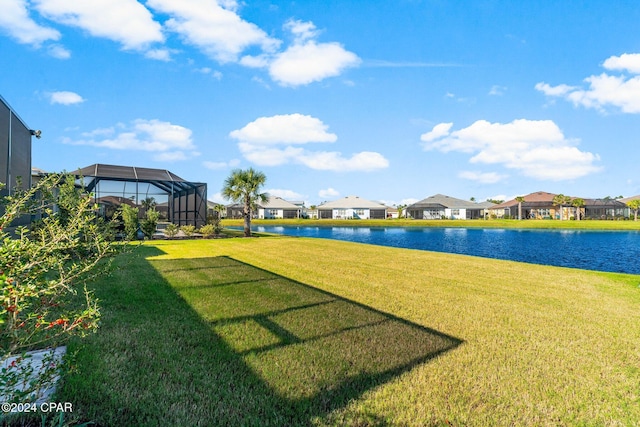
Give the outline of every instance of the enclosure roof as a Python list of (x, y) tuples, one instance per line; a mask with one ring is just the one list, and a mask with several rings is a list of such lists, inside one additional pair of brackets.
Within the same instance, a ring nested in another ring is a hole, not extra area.
[(26, 129), (31, 130), (31, 129), (26, 123), (15, 111), (7, 101), (0, 94), (0, 102), (4, 104), (11, 112), (22, 124)]
[(161, 169), (143, 168), (139, 167), (99, 164), (95, 164), (78, 170), (76, 174), (85, 177), (94, 177), (116, 179), (138, 181), (157, 181), (180, 182), (188, 182), (167, 170)]

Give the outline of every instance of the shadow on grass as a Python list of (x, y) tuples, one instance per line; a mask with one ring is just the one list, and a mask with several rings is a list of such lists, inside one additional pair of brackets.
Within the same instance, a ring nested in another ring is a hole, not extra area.
[[(145, 258), (159, 253), (156, 248), (143, 248), (130, 260), (129, 268), (116, 270), (114, 276), (97, 284), (103, 313), (103, 324), (99, 333), (72, 346), (77, 352), (75, 370), (66, 376), (58, 401), (72, 401), (81, 418), (104, 425), (309, 425), (314, 419), (326, 417), (366, 392), (459, 345), (461, 340), (227, 257), (146, 261)], [(366, 425), (384, 425), (384, 420), (366, 416)]]

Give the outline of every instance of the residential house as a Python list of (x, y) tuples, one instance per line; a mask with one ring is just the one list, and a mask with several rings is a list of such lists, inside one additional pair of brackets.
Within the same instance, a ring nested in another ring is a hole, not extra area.
[(302, 208), (279, 197), (270, 196), (266, 202), (258, 202), (258, 219), (288, 219), (299, 218), (301, 215)]
[(387, 210), (387, 218), (395, 219), (399, 218), (399, 209), (395, 207), (386, 206)]
[[(556, 194), (539, 191), (524, 196), (520, 206), (522, 219), (556, 219), (560, 220), (581, 219), (620, 219), (624, 217), (628, 217), (628, 210), (626, 204), (618, 200), (610, 198), (592, 199), (583, 197), (584, 205), (579, 208), (575, 207), (571, 202), (561, 206), (553, 203)], [(494, 206), (490, 208), (491, 215), (497, 218), (510, 218), (517, 219), (519, 214), (518, 211), (520, 202), (515, 199), (513, 199)], [(570, 197), (570, 200), (574, 200), (578, 197)]]
[(364, 199), (357, 196), (348, 196), (338, 200), (324, 203), (317, 207), (318, 214), (318, 218), (323, 219), (385, 219), (387, 215), (387, 207), (379, 203)]
[(485, 210), (492, 204), (488, 201), (481, 204), (440, 194), (436, 194), (419, 201), (405, 208), (405, 216), (414, 219), (476, 219), (485, 217)]
[(244, 207), (245, 206), (239, 203), (234, 203), (225, 206), (226, 213), (225, 217), (229, 219), (238, 219), (243, 218)]
[(523, 196), (523, 202), (518, 202), (515, 198), (511, 200), (490, 207), (489, 211), (492, 216), (497, 218), (514, 219), (519, 219), (519, 208), (521, 211), (522, 219), (560, 219), (561, 213), (564, 219), (568, 219), (570, 206), (563, 206), (561, 211), (560, 206), (554, 205), (554, 198), (558, 195), (551, 193), (539, 191)]

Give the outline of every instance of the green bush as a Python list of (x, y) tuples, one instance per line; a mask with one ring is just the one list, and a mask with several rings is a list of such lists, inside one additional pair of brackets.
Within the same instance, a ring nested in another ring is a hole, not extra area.
[(175, 224), (171, 223), (172, 224), (168, 224), (164, 230), (164, 233), (167, 237), (172, 238), (176, 236), (179, 230), (179, 229)]
[(124, 203), (121, 208), (125, 234), (127, 239), (131, 240), (135, 240), (137, 236), (136, 235), (139, 227), (138, 212), (139, 212), (138, 208), (134, 208)]
[[(108, 264), (99, 262), (114, 255), (123, 246), (115, 244), (108, 225), (96, 216), (97, 209), (90, 195), (75, 186), (75, 176), (53, 174), (44, 178), (33, 188), (26, 190), (16, 190), (4, 199), (4, 213), (0, 218), (0, 281), (2, 288), (0, 307), (0, 363), (19, 356), (9, 365), (0, 371), (0, 393), (7, 401), (26, 402), (50, 380), (56, 369), (48, 369), (33, 381), (27, 379), (30, 372), (19, 362), (29, 357), (27, 350), (49, 348), (62, 344), (70, 337), (76, 335), (82, 336), (97, 329), (100, 314), (96, 299), (86, 286), (87, 281), (106, 272)], [(43, 218), (33, 223), (31, 229), (19, 226), (12, 235), (7, 230), (15, 219), (23, 215), (30, 215)], [(18, 385), (24, 385), (26, 389), (18, 390)]]
[(203, 235), (205, 237), (211, 237), (216, 234), (215, 226), (212, 224), (208, 224), (203, 226), (199, 229), (199, 233)]
[(145, 220), (141, 223), (141, 228), (146, 237), (150, 239), (152, 238), (156, 230), (158, 221), (160, 216), (159, 212), (152, 208), (146, 212), (146, 216)]
[(185, 226), (181, 226), (180, 229), (187, 237), (191, 237), (194, 234), (195, 230), (195, 226), (191, 225), (183, 225)]

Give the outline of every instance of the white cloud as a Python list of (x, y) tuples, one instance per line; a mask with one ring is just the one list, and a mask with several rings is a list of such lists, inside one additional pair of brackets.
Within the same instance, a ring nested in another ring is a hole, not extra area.
[(304, 21), (290, 19), (283, 26), (285, 29), (290, 31), (294, 38), (298, 43), (317, 37), (318, 33), (315, 25), (311, 22), (302, 22)]
[(29, 15), (26, 0), (2, 0), (2, 11), (0, 14), (0, 26), (3, 30), (20, 43), (24, 44), (28, 44), (38, 48), (46, 41), (56, 41), (60, 39), (61, 35), (57, 30), (39, 25)]
[(46, 18), (62, 24), (80, 28), (86, 31), (93, 36), (106, 38), (121, 43), (124, 49), (145, 50), (150, 44), (164, 41), (160, 23), (153, 20), (152, 14), (140, 3), (134, 0), (103, 0), (81, 1), (57, 0), (32, 0), (33, 5), (39, 13)]
[(210, 57), (222, 63), (238, 61), (238, 57), (244, 50), (254, 46), (260, 46), (264, 51), (272, 52), (279, 46), (280, 42), (270, 37), (256, 25), (245, 21), (236, 14), (237, 3), (232, 1), (226, 1), (219, 4), (212, 0), (182, 1), (167, 0), (148, 0), (147, 5), (157, 11), (171, 16), (164, 25), (171, 31), (180, 35), (185, 41), (201, 50)]
[(507, 177), (507, 175), (499, 174), (495, 172), (491, 172), (485, 173), (474, 171), (462, 171), (457, 175), (461, 178), (484, 184), (492, 184), (501, 181)]
[(65, 138), (63, 142), (75, 145), (85, 145), (118, 150), (145, 151), (155, 153), (153, 159), (160, 161), (170, 161), (183, 160), (199, 155), (191, 138), (192, 131), (187, 128), (164, 121), (137, 119), (129, 125), (119, 124), (115, 127), (98, 129), (81, 135), (87, 139), (77, 139)]
[(336, 197), (340, 195), (339, 191), (335, 190), (335, 189), (330, 187), (330, 188), (325, 189), (321, 190), (318, 192), (318, 196), (323, 199), (328, 199)]
[(318, 119), (311, 116), (296, 113), (287, 115), (280, 115), (259, 118), (240, 129), (231, 132), (230, 136), (235, 139), (248, 143), (268, 145), (277, 144), (305, 144), (311, 142), (334, 142), (338, 139), (335, 134), (327, 132), (328, 126)]
[(85, 101), (81, 96), (74, 92), (66, 91), (56, 91), (58, 92), (53, 92), (49, 94), (50, 102), (52, 104), (57, 104), (68, 105), (77, 104), (81, 103)]
[(264, 166), (276, 166), (291, 163), (298, 163), (317, 170), (346, 171), (369, 171), (388, 167), (388, 160), (378, 153), (366, 151), (354, 154), (350, 157), (344, 157), (340, 152), (314, 151), (304, 149), (299, 146), (311, 143), (334, 143), (337, 139), (337, 135), (328, 132), (328, 126), (318, 119), (310, 116), (298, 114), (291, 114), (258, 118), (241, 129), (230, 132), (230, 137), (238, 140), (238, 147), (245, 158), (253, 163)]
[(536, 121), (522, 119), (507, 123), (490, 123), (484, 120), (477, 121), (470, 126), (453, 132), (438, 139), (426, 141), (423, 146), (425, 150), (437, 150), (445, 153), (452, 151), (472, 154), (469, 163), (492, 164), (500, 164), (507, 168), (519, 171), (522, 175), (536, 179), (558, 181), (578, 178), (599, 171), (600, 167), (593, 164), (599, 160), (599, 155), (581, 151), (575, 146), (577, 141), (567, 139), (555, 123), (549, 120)]
[[(165, 32), (177, 34), (185, 44), (193, 46), (209, 57), (221, 63), (236, 62), (248, 67), (266, 69), (273, 80), (283, 86), (296, 86), (305, 85), (340, 75), (346, 68), (360, 65), (361, 59), (337, 42), (321, 43), (316, 40), (320, 33), (313, 23), (290, 19), (282, 26), (294, 39), (285, 50), (281, 49), (282, 41), (270, 35), (258, 26), (241, 18), (238, 13), (239, 3), (233, 0), (148, 0), (144, 2), (133, 0), (93, 0), (89, 1), (53, 0), (3, 0), (3, 8), (0, 17), (0, 28), (21, 43), (29, 44), (38, 48), (46, 41), (58, 41), (62, 36), (58, 30), (40, 25), (29, 15), (31, 10), (37, 11), (42, 17), (58, 24), (81, 29), (91, 36), (104, 38), (121, 44), (124, 49), (142, 52), (146, 58), (163, 61), (170, 61), (174, 50), (156, 46), (165, 42)], [(71, 52), (59, 44), (48, 47), (48, 53), (56, 58), (65, 59), (71, 57)], [(156, 20), (150, 9), (166, 19), (162, 25)], [(220, 79), (221, 73), (215, 73), (214, 77)]]
[(434, 127), (431, 131), (421, 135), (421, 141), (426, 142), (433, 141), (433, 140), (441, 138), (448, 135), (450, 130), (454, 123), (440, 123)]
[[(543, 82), (536, 84), (535, 88), (548, 96), (562, 97), (571, 102), (576, 106), (582, 106), (586, 108), (592, 108), (605, 113), (607, 107), (619, 108), (623, 113), (640, 113), (640, 75), (631, 76), (623, 75), (614, 76), (606, 73), (585, 78), (584, 82), (588, 84), (587, 89), (564, 84), (553, 86)], [(640, 74), (640, 54), (624, 54), (620, 56), (613, 56), (604, 61), (603, 67), (610, 70), (625, 70), (633, 74)]]
[(609, 70), (626, 70), (634, 74), (640, 74), (640, 54), (626, 54), (626, 53), (619, 56), (613, 56), (604, 61), (603, 67)]
[(218, 170), (236, 167), (240, 164), (240, 160), (236, 159), (233, 159), (227, 162), (222, 162), (204, 161), (203, 164), (207, 169), (214, 170)]
[(296, 86), (305, 85), (340, 75), (346, 68), (358, 66), (362, 60), (355, 54), (346, 50), (341, 44), (336, 42), (324, 43), (318, 43), (316, 39), (319, 33), (313, 23), (293, 20), (289, 20), (283, 26), (285, 30), (290, 31), (294, 39), (291, 45), (285, 50), (277, 53), (269, 52), (256, 55), (247, 55), (241, 58), (240, 63), (245, 66), (256, 68), (267, 68), (272, 79), (283, 86)]
[(305, 200), (306, 196), (296, 192), (292, 190), (284, 189), (268, 189), (264, 191), (273, 197), (279, 197), (288, 201), (296, 201)]
[(295, 43), (286, 50), (278, 54), (269, 66), (269, 73), (272, 79), (283, 86), (296, 86), (305, 85), (339, 75), (347, 68), (359, 65), (361, 61), (357, 55), (344, 49), (340, 43), (317, 43), (313, 40), (308, 40), (302, 43)]

